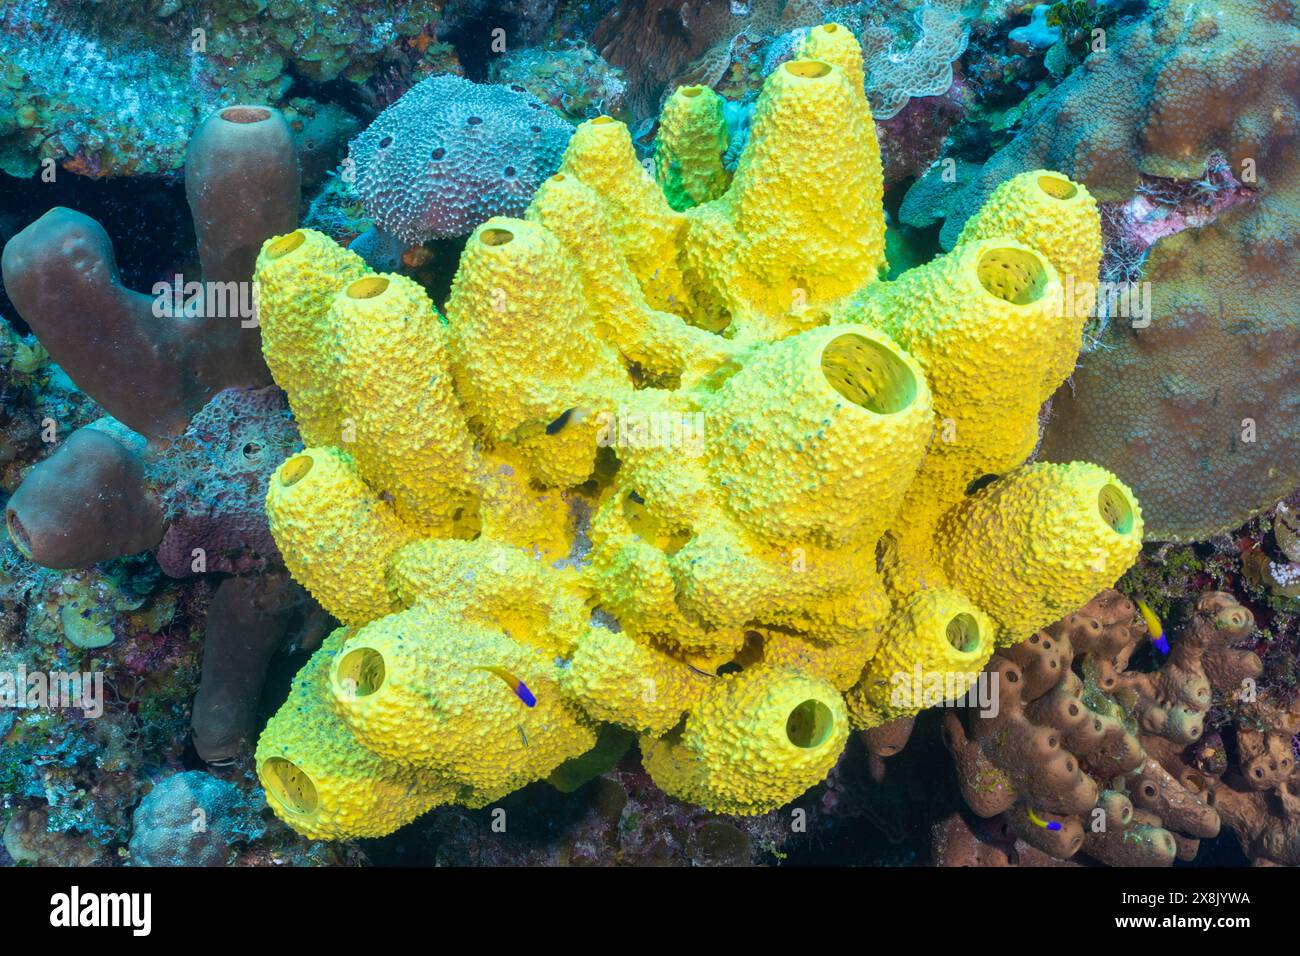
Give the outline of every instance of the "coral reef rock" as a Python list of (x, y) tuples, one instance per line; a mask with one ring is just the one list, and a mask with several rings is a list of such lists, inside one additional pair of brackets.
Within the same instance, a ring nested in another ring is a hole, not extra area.
[(154, 786), (136, 809), (133, 818), (133, 833), (129, 847), (132, 864), (138, 866), (225, 866), (233, 856), (236, 842), (252, 842), (264, 832), (265, 825), (260, 818), (260, 800), (257, 794), (249, 795), (233, 784), (200, 771), (173, 774)]
[[(439, 4), (427, 0), (381, 0), (328, 4), (234, 0), (116, 0), (112, 3), (86, 3), (79, 0), (9, 0), (0, 7), (0, 170), (19, 177), (31, 176), (48, 159), (78, 174), (100, 177), (166, 173), (183, 165), (190, 136), (208, 113), (240, 101), (283, 106), (296, 77), (322, 82), (342, 77), (359, 83), (436, 21)], [(298, 99), (309, 117), (325, 107)]]

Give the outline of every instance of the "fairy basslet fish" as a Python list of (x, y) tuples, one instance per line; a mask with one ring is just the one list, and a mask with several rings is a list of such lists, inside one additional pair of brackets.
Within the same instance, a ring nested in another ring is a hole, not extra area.
[(1169, 645), (1164, 633), (1161, 621), (1146, 603), (1140, 598), (1135, 601), (1150, 634), (1153, 644), (1164, 654), (1169, 654)]
[(1026, 812), (1032, 822), (1039, 827), (1048, 829), (1052, 831), (1060, 831), (1062, 827), (1061, 823), (1057, 821), (1045, 821), (1039, 818), (1032, 809), (1027, 807)]
[(503, 680), (527, 707), (531, 708), (536, 705), (536, 697), (522, 680), (503, 668), (494, 666), (484, 666), (473, 669), (490, 672)]

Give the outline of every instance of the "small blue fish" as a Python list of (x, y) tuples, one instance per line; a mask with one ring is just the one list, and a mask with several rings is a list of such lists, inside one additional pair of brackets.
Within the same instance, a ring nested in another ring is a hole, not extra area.
[(1170, 649), (1160, 620), (1147, 604), (1141, 599), (1136, 599), (1136, 604), (1149, 632), (1152, 642), (1163, 655), (1167, 655)]
[(537, 702), (535, 696), (523, 681), (510, 672), (501, 667), (489, 666), (475, 667), (474, 669), (489, 672), (502, 679), (528, 708), (533, 708)]

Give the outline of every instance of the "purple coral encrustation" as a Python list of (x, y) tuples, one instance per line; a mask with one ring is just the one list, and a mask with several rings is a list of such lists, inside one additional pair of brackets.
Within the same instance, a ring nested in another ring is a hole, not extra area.
[(168, 576), (183, 577), (195, 573), (195, 551), (201, 551), (206, 572), (248, 573), (278, 564), (280, 556), (265, 520), (264, 503), (269, 478), (279, 463), (302, 447), (283, 393), (275, 387), (226, 389), (213, 398), (192, 420), (182, 435), (170, 441), (164, 454), (153, 456), (146, 466), (147, 481), (157, 490), (167, 528), (155, 554), (159, 565)]

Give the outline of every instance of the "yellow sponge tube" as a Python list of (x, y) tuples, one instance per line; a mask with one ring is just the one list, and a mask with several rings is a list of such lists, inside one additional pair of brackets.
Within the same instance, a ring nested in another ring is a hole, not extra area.
[(923, 366), (942, 430), (926, 468), (955, 465), (966, 481), (989, 472), (1000, 473), (1025, 460), (1036, 442), (1038, 409), (1051, 392), (1042, 382), (1041, 369), (1077, 349), (1077, 332), (1060, 313), (1062, 289), (1055, 269), (1042, 254), (1014, 240), (975, 240), (925, 265), (905, 272), (897, 281), (871, 286), (848, 314), (889, 334)]
[(340, 404), (334, 385), (335, 330), (328, 318), (329, 307), (339, 287), (370, 272), (363, 260), (328, 237), (311, 229), (302, 229), (265, 241), (253, 271), (263, 354), (277, 384), (285, 390), (304, 442), (309, 445), (335, 445), (341, 441)]
[[(861, 88), (838, 67), (817, 59), (786, 61), (767, 78), (757, 104), (751, 134), (727, 193), (716, 202), (720, 213), (741, 240), (726, 259), (711, 265), (705, 259), (714, 253), (708, 229), (697, 237), (704, 247), (691, 251), (691, 271), (702, 276), (710, 293), (742, 303), (756, 312), (772, 312), (772, 303), (789, 312), (793, 328), (814, 324), (815, 306), (842, 297), (875, 280), (885, 264), (882, 169), (874, 125)], [(713, 203), (687, 211), (687, 218), (706, 223)]]
[(761, 667), (721, 678), (689, 713), (680, 735), (658, 739), (641, 738), (643, 765), (658, 787), (672, 795), (719, 813), (756, 814), (782, 807), (825, 778), (843, 750), (848, 734), (848, 717), (842, 697), (832, 684), (781, 667)]
[(749, 529), (774, 541), (805, 540), (830, 547), (877, 538), (892, 519), (908, 483), (923, 459), (933, 423), (929, 388), (918, 364), (886, 336), (864, 326), (843, 325), (817, 328), (769, 346), (723, 386), (716, 400), (705, 408), (706, 441), (715, 484), (724, 491), (730, 509)]
[(387, 586), (386, 576), (389, 559), (406, 542), (408, 534), (389, 506), (365, 485), (350, 457), (334, 447), (309, 448), (283, 462), (269, 480), (266, 505), (270, 528), (290, 572), (332, 614), (346, 624), (363, 624), (400, 608)]
[(965, 224), (957, 244), (987, 239), (1010, 238), (1041, 252), (1055, 267), (1063, 286), (1062, 312), (1071, 319), (1069, 348), (1060, 349), (1043, 369), (1042, 379), (1047, 392), (1055, 389), (1072, 371), (1081, 343), (1082, 326), (1094, 312), (1102, 249), (1102, 237), (1097, 203), (1085, 186), (1050, 170), (1035, 170), (1013, 177), (997, 187), (980, 210)]
[(671, 208), (655, 180), (637, 159), (628, 128), (609, 116), (600, 116), (580, 124), (571, 138), (559, 171), (577, 178), (594, 191), (602, 203), (615, 241), (652, 306), (657, 309), (681, 312), (686, 299), (683, 283), (677, 265), (679, 238), (685, 223), (681, 214)]
[(1108, 470), (1089, 463), (1052, 464), (1039, 462), (1023, 466), (972, 495), (943, 519), (934, 545), (953, 586), (971, 598), (1000, 625), (999, 646), (1016, 643), (1088, 602), (1091, 596), (1114, 583), (1131, 566), (1142, 547), (1143, 525), (1140, 508), (1130, 489)]
[(602, 339), (615, 345), (627, 363), (636, 363), (649, 380), (673, 386), (693, 381), (712, 371), (737, 350), (733, 342), (687, 324), (680, 316), (652, 308), (613, 238), (603, 206), (595, 192), (573, 176), (559, 173), (542, 182), (526, 214), (556, 236), (573, 258), (580, 277), (588, 313)]
[(958, 244), (989, 238), (1007, 238), (1019, 241), (1043, 253), (1063, 278), (1071, 277), (1080, 282), (1097, 282), (1102, 252), (1100, 221), (1097, 203), (1085, 186), (1059, 173), (1040, 169), (1022, 173), (1003, 182), (995, 189), (978, 212), (966, 222), (958, 239)]
[[(588, 751), (596, 743), (593, 728), (561, 698), (552, 659), (492, 629), (417, 606), (357, 629), (337, 656), (329, 677), (334, 704), (361, 744), (388, 759), (419, 766), (475, 791), (480, 798), (507, 793), (546, 775), (564, 761)], [(523, 683), (526, 699), (505, 675)]]
[(335, 658), (349, 634), (346, 628), (335, 631), (321, 646), (295, 678), (289, 697), (268, 723), (258, 741), (255, 758), (257, 773), (273, 812), (296, 831), (310, 839), (333, 840), (384, 836), (454, 796), (455, 790), (407, 767), (383, 758), (359, 745), (330, 704), (329, 675)]
[(832, 64), (840, 69), (850, 87), (861, 92), (865, 102), (864, 70), (861, 44), (850, 30), (838, 23), (826, 23), (808, 30), (798, 48), (798, 59), (817, 60)]
[(696, 672), (686, 665), (640, 643), (623, 633), (592, 627), (578, 640), (572, 657), (561, 678), (561, 687), (591, 718), (620, 725), (631, 730), (656, 736), (665, 733), (676, 725), (687, 710), (706, 690), (711, 678)]
[(597, 337), (573, 262), (555, 236), (537, 222), (494, 217), (469, 237), (448, 301), (450, 342), (457, 389), (470, 415), (483, 423), (491, 440), (515, 446), (541, 482), (562, 487), (578, 484), (589, 478), (597, 451), (598, 405), (616, 404), (619, 392), (631, 392), (631, 382), (616, 352)]
[(977, 607), (959, 593), (938, 589), (919, 592), (895, 607), (887, 620), (877, 653), (866, 666), (859, 681), (845, 697), (855, 729), (868, 729), (891, 720), (915, 714), (926, 707), (950, 702), (966, 694), (993, 653), (997, 626)]
[(431, 534), (454, 535), (475, 509), (471, 490), (474, 459), (466, 422), (452, 384), (445, 326), (420, 285), (400, 275), (369, 275), (346, 284), (334, 297), (329, 318), (338, 335), (338, 392), (355, 426), (354, 442), (348, 446), (368, 484), (392, 494), (399, 517)]
[(730, 178), (723, 166), (722, 155), (727, 148), (728, 136), (723, 110), (723, 98), (706, 86), (695, 85), (678, 88), (666, 101), (660, 115), (654, 160), (657, 179), (672, 209), (682, 210), (716, 198), (724, 192)]

